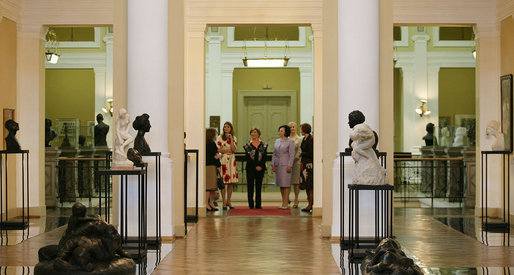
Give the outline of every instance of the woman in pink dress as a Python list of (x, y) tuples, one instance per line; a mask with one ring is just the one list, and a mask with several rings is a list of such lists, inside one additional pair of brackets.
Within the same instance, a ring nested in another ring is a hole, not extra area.
[(282, 199), (282, 204), (280, 209), (288, 209), (289, 200), (289, 196), (291, 181), (291, 175), (295, 154), (295, 142), (291, 139), (288, 138), (290, 134), (290, 129), (288, 125), (284, 125), (279, 127), (279, 134), (280, 138), (275, 141), (274, 149), (272, 159), (272, 171), (276, 173), (275, 180), (275, 185), (280, 187)]
[(233, 187), (233, 183), (238, 183), (238, 176), (236, 164), (236, 159), (234, 153), (237, 148), (237, 140), (234, 134), (233, 125), (229, 122), (225, 122), (223, 128), (223, 133), (217, 138), (217, 142), (218, 152), (222, 154), (220, 161), (221, 163), (222, 175), (223, 181), (226, 187), (222, 191), (223, 204), (223, 208), (234, 208), (231, 203), (231, 199)]

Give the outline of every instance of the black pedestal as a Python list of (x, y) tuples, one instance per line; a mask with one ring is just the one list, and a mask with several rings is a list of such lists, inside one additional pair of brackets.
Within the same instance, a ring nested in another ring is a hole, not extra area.
[[(199, 162), (198, 164), (199, 158), (199, 149), (185, 149), (184, 152), (184, 214), (185, 232), (187, 235), (187, 223), (197, 223), (199, 215), (198, 214), (198, 176)], [(195, 215), (187, 215), (187, 199), (188, 187), (187, 182), (188, 177), (187, 173), (188, 167), (188, 154), (196, 154), (196, 172), (195, 205)]]
[[(376, 248), (380, 241), (385, 238), (392, 237), (392, 195), (394, 187), (393, 185), (361, 185), (349, 184), (348, 187), (350, 191), (349, 204), (350, 209), (349, 214), (349, 247), (348, 256), (350, 263), (354, 263), (359, 262), (366, 257), (365, 252), (368, 249)], [(361, 191), (374, 191), (375, 195), (374, 202), (375, 207), (374, 212), (374, 237), (363, 242), (360, 237), (359, 230), (360, 221), (359, 216), (359, 196)]]
[(162, 241), (161, 226), (161, 152), (150, 152), (148, 153), (142, 153), (141, 156), (148, 156), (155, 157), (156, 173), (156, 178), (155, 182), (156, 192), (155, 202), (156, 208), (156, 229), (155, 236), (148, 236), (147, 239), (148, 249), (158, 249), (161, 245)]
[[(510, 226), (510, 162), (509, 151), (481, 151), (481, 216), (482, 228), (484, 231), (497, 232), (509, 232)], [(502, 219), (499, 221), (491, 222), (488, 218), (488, 191), (489, 187), (488, 182), (489, 169), (488, 161), (490, 156), (497, 155), (501, 158), (501, 168), (502, 166), (501, 179), (502, 188), (500, 191), (502, 194)]]
[[(120, 210), (119, 221), (120, 219), (119, 229), (123, 248), (128, 252), (135, 261), (142, 261), (146, 256), (148, 248), (147, 233), (147, 165), (145, 162), (144, 166), (138, 168), (122, 170), (112, 169), (101, 169), (95, 172), (100, 176), (120, 176)], [(128, 224), (129, 220), (128, 215), (128, 188), (137, 188), (138, 200), (137, 199), (138, 211), (137, 216), (138, 228), (138, 232), (137, 236), (128, 236)], [(128, 176), (137, 176), (137, 186), (129, 186), (128, 180)], [(108, 218), (109, 213), (109, 201), (107, 198), (105, 211)], [(104, 192), (108, 193), (108, 188), (106, 187)], [(103, 196), (100, 192), (100, 198)], [(101, 214), (101, 207), (100, 209), (100, 216)]]
[[(0, 230), (23, 230), (27, 229), (27, 234), (28, 236), (29, 224), (29, 150), (22, 150), (13, 152), (2, 150), (0, 152)], [(16, 202), (16, 197), (10, 197), (8, 191), (8, 167), (9, 160), (16, 156), (21, 156), (21, 204), (22, 206), (21, 217), (17, 216), (13, 219), (9, 220), (8, 207), (8, 202), (10, 198)], [(8, 156), (12, 156), (9, 159)]]
[[(348, 250), (350, 247), (350, 243), (349, 239), (345, 237), (345, 228), (346, 230), (345, 221), (345, 210), (348, 209), (346, 205), (345, 198), (345, 181), (344, 177), (345, 173), (344, 167), (345, 157), (351, 157), (351, 151), (339, 152), (340, 164), (340, 225), (340, 244), (341, 256), (344, 250)], [(360, 238), (359, 241), (362, 246), (371, 248), (375, 243), (375, 238)], [(385, 169), (387, 168), (386, 161), (387, 156), (387, 152), (379, 152), (377, 156), (382, 167)]]

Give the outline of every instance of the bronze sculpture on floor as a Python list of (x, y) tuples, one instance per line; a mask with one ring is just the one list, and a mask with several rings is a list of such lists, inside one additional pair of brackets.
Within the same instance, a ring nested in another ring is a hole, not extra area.
[(135, 274), (136, 268), (136, 264), (125, 251), (121, 248), (121, 237), (113, 226), (104, 222), (99, 216), (86, 216), (86, 207), (78, 202), (73, 205), (72, 211), (72, 215), (69, 220), (67, 229), (60, 241), (58, 245), (51, 245), (44, 247), (39, 250), (39, 262), (36, 266), (34, 271), (36, 275), (57, 274), (72, 274), (76, 275), (83, 274)]
[(5, 127), (8, 131), (8, 135), (5, 139), (6, 143), (6, 150), (10, 152), (17, 152), (21, 150), (21, 148), (15, 136), (17, 131), (19, 130), (19, 124), (13, 120), (11, 119), (10, 119), (5, 122)]
[(370, 275), (381, 274), (406, 274), (419, 275), (423, 274), (419, 266), (416, 265), (412, 259), (408, 258), (402, 250), (400, 244), (393, 239), (389, 238), (382, 240), (376, 249), (366, 251), (366, 256), (361, 265), (361, 270), (362, 274)]
[(148, 153), (152, 152), (149, 146), (144, 137), (145, 133), (149, 132), (151, 127), (148, 114), (144, 113), (143, 115), (137, 116), (132, 124), (133, 128), (138, 131), (136, 137), (134, 141), (134, 147), (138, 152), (142, 154)]

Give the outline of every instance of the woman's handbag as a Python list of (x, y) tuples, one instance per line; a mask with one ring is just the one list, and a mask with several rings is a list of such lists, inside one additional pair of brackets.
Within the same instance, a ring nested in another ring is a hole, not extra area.
[(217, 171), (217, 181), (218, 189), (223, 190), (225, 187), (222, 177), (220, 174), (218, 170)]

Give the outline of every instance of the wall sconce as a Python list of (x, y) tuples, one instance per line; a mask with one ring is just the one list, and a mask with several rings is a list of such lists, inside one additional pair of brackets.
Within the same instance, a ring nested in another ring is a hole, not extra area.
[(428, 115), (432, 112), (424, 105), (427, 103), (427, 100), (419, 100), (421, 101), (421, 105), (415, 110), (417, 114), (421, 117), (424, 115)]
[(106, 106), (102, 107), (102, 109), (105, 113), (109, 113), (112, 118), (113, 114), (113, 99), (107, 99), (107, 105), (109, 106)]
[(476, 60), (476, 50), (473, 50), (472, 53), (473, 58)]

